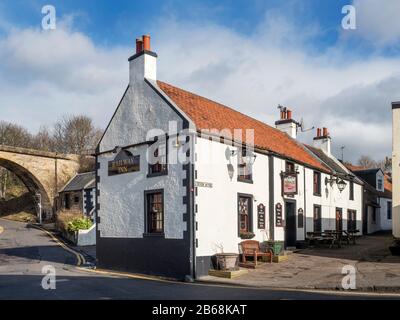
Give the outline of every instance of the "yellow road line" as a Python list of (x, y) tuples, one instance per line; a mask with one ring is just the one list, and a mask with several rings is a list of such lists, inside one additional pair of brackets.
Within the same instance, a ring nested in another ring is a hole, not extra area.
[(53, 240), (65, 250), (75, 255), (77, 260), (77, 266), (81, 266), (81, 265), (86, 263), (86, 260), (82, 254), (74, 250), (68, 246), (63, 242), (56, 237), (50, 232), (38, 226), (32, 225), (33, 227), (38, 229), (50, 236)]
[(119, 272), (100, 269), (94, 269), (78, 268), (79, 270), (86, 271), (94, 273), (112, 276), (116, 276), (130, 278), (143, 280), (147, 280), (160, 282), (169, 283), (178, 283), (177, 281), (164, 279), (163, 278), (147, 276), (143, 275), (128, 273)]

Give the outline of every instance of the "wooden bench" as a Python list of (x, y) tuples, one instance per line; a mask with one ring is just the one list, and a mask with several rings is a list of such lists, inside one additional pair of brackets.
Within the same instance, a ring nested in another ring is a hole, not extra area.
[(241, 250), (242, 262), (245, 263), (247, 262), (246, 258), (249, 257), (253, 257), (254, 261), (254, 264), (257, 265), (258, 256), (259, 257), (269, 257), (269, 262), (272, 263), (272, 261), (273, 253), (271, 249), (267, 249), (267, 252), (262, 252), (260, 248), (260, 244), (258, 241), (252, 240), (245, 240), (247, 241), (242, 241), (240, 244)]

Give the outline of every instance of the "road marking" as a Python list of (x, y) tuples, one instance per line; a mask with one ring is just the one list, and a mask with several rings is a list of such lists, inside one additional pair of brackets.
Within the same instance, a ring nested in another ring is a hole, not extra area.
[(237, 285), (233, 284), (229, 284), (198, 282), (191, 283), (187, 282), (179, 282), (175, 280), (170, 280), (157, 277), (148, 276), (129, 273), (119, 272), (100, 269), (94, 269), (78, 268), (79, 270), (84, 271), (112, 276), (116, 276), (135, 279), (144, 280), (154, 281), (158, 282), (180, 284), (184, 285), (205, 286), (211, 286), (216, 287), (237, 289), (260, 290), (265, 290), (283, 292), (300, 292), (314, 294), (320, 294), (342, 296), (359, 296), (386, 297), (395, 297), (399, 298), (400, 294), (396, 293), (365, 292), (357, 291), (340, 291), (332, 290), (310, 289), (285, 288), (265, 287), (256, 287)]
[(100, 269), (96, 269), (78, 268), (78, 269), (82, 271), (86, 271), (94, 273), (108, 275), (112, 276), (116, 276), (130, 278), (143, 280), (147, 280), (160, 282), (169, 283), (178, 283), (177, 281), (165, 279), (157, 277), (153, 277), (149, 276), (141, 275), (136, 274), (119, 272)]
[(45, 229), (41, 227), (34, 225), (29, 225), (35, 228), (40, 230), (48, 235), (60, 246), (65, 250), (75, 255), (77, 260), (77, 264), (76, 264), (78, 267), (86, 263), (86, 260), (82, 254), (74, 250), (67, 245), (62, 241), (53, 235), (52, 233)]
[(4, 231), (4, 229), (1, 225), (0, 227), (0, 233), (1, 235)]

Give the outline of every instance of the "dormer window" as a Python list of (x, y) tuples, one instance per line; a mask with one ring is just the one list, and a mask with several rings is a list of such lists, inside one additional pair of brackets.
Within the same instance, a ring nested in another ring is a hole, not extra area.
[(247, 153), (247, 149), (243, 147), (243, 148), (239, 149), (238, 154), (238, 181), (247, 182), (252, 182), (252, 163), (251, 158)]

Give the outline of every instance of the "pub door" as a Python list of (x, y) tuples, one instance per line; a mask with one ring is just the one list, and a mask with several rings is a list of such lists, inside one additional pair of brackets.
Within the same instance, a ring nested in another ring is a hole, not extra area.
[(297, 232), (296, 223), (296, 207), (294, 202), (285, 202), (285, 222), (286, 220), (285, 227), (285, 246), (288, 247), (295, 247), (296, 245)]
[(342, 209), (340, 208), (336, 208), (336, 231), (342, 231), (343, 229), (343, 224)]

